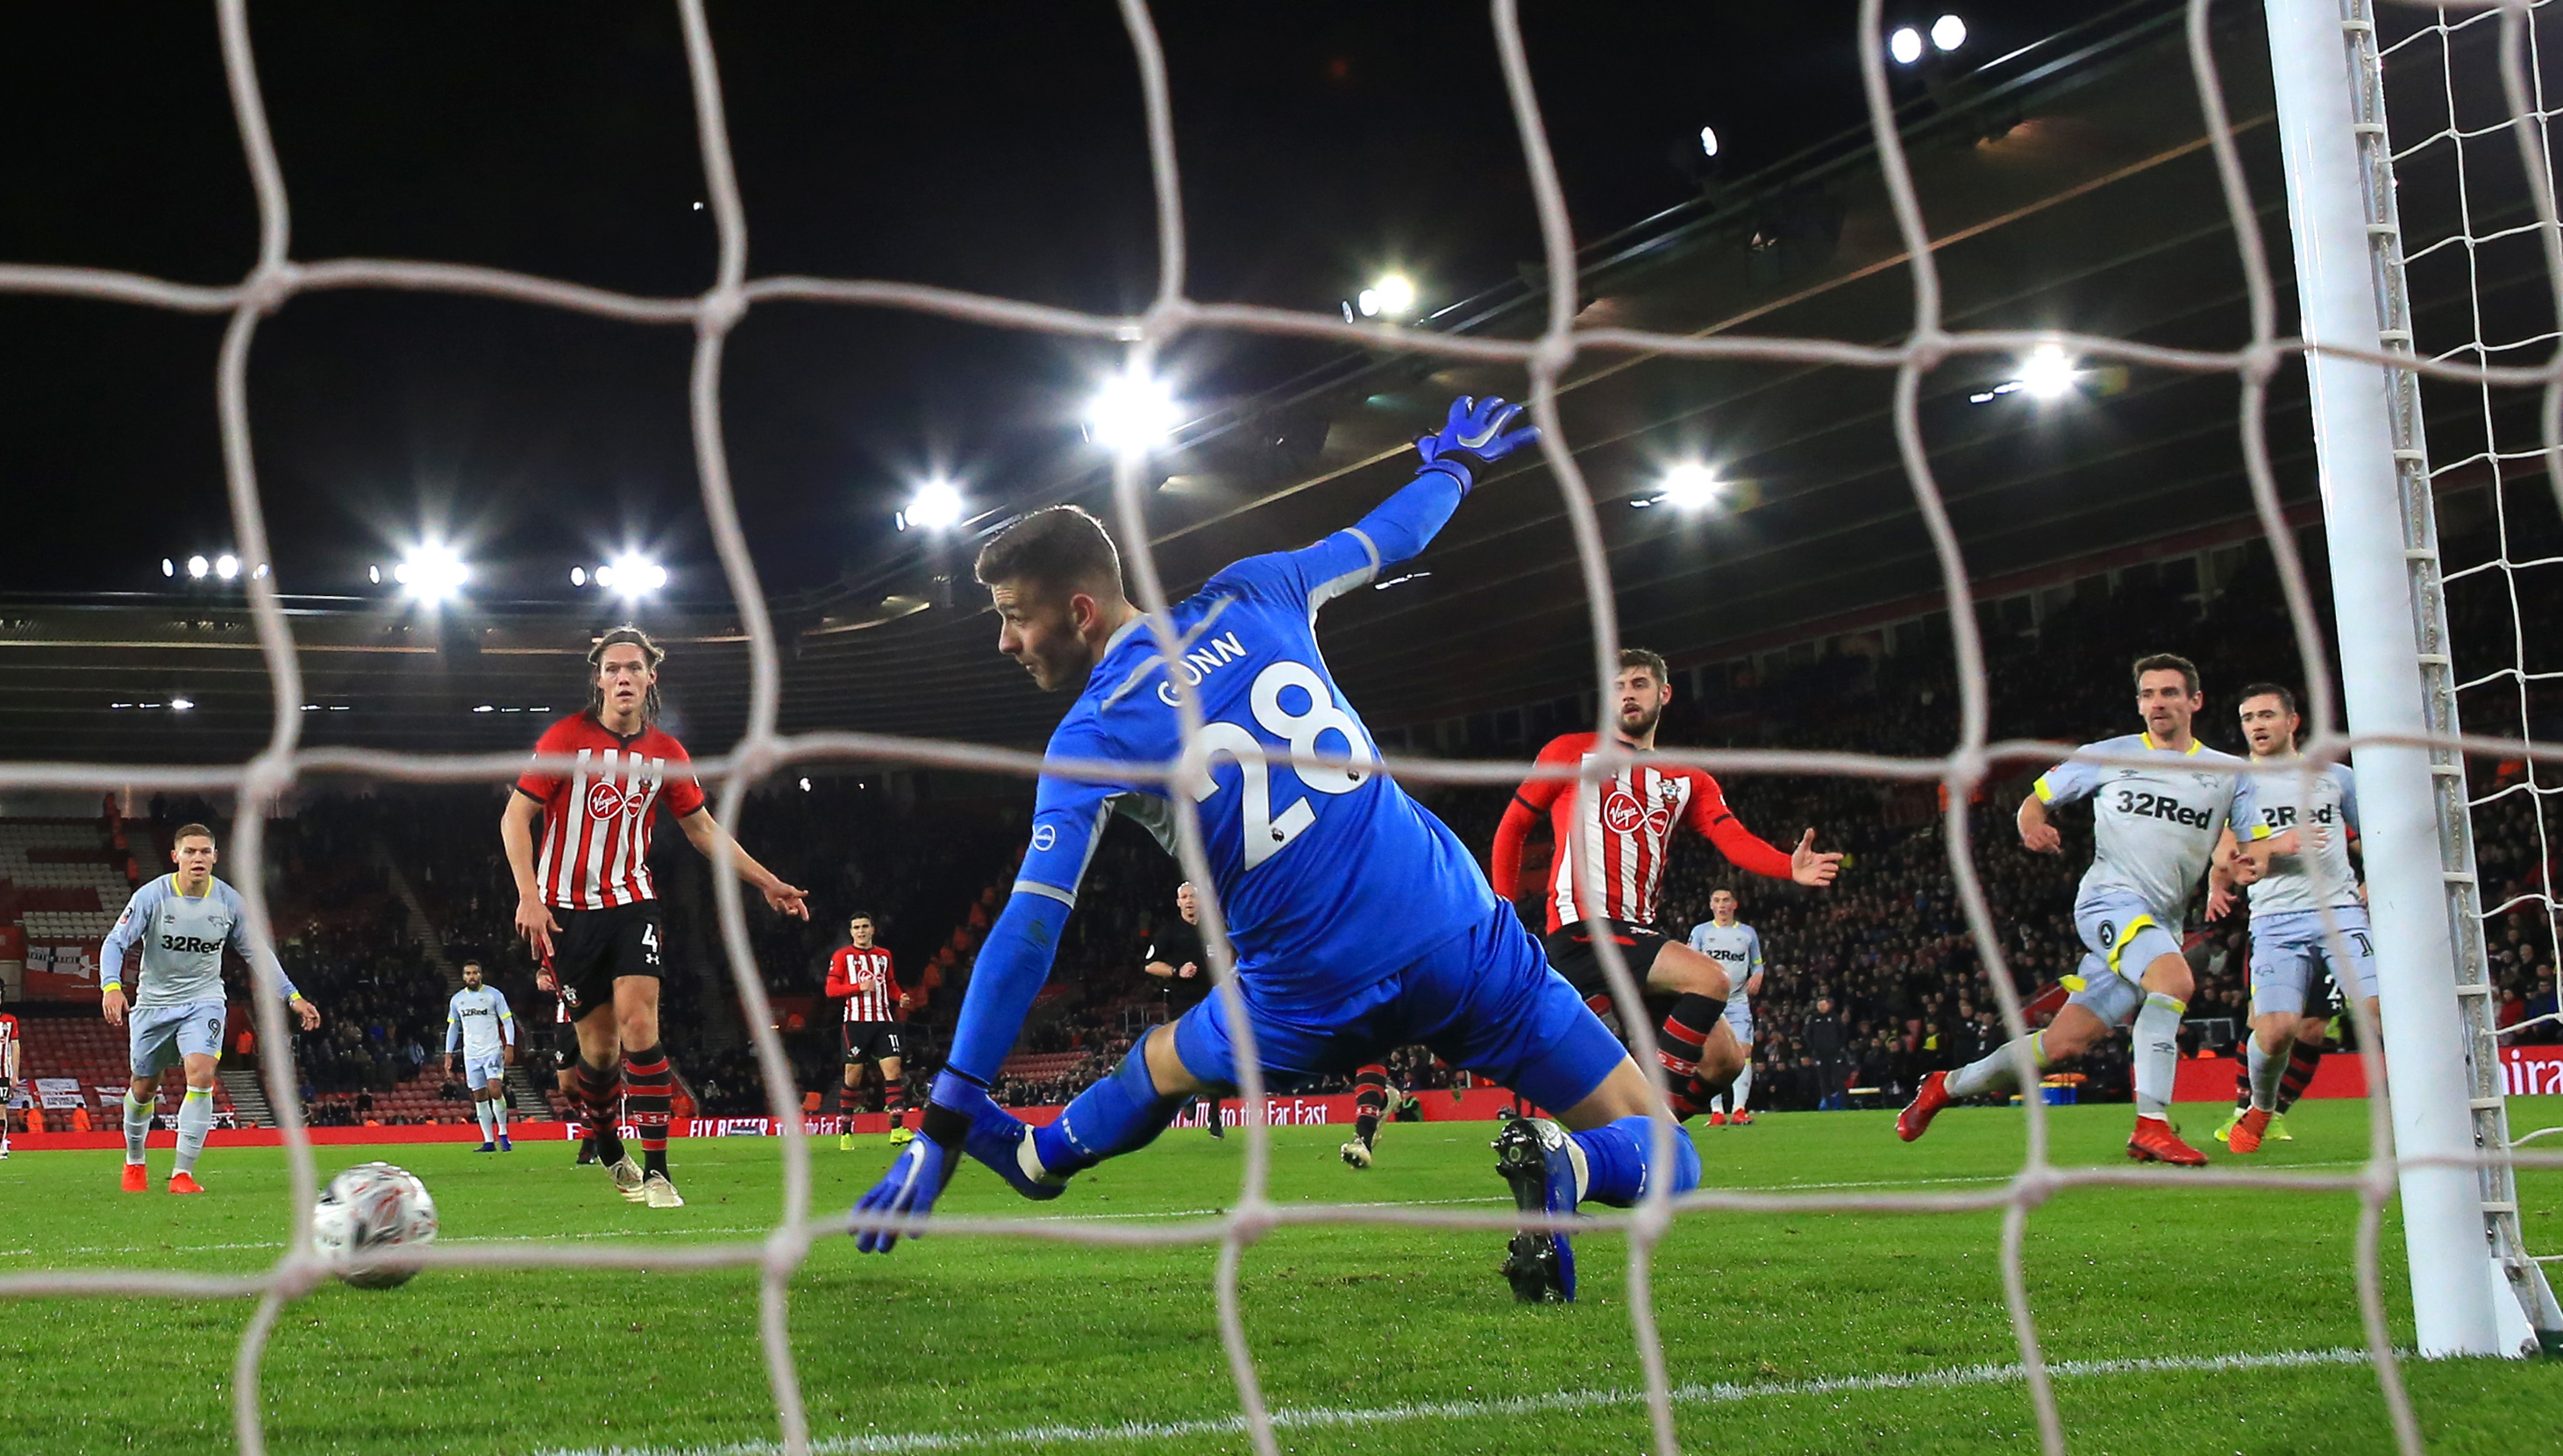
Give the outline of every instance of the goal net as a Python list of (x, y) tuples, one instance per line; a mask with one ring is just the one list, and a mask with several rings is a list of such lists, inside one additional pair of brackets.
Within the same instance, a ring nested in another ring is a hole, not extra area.
[[(0, 764), (0, 787), (100, 790), (128, 785), (237, 794), (239, 874), (254, 932), (269, 938), (259, 809), (319, 772), (411, 781), (505, 783), (524, 768), (520, 757), (404, 755), (305, 747), (295, 633), (280, 605), (249, 421), (249, 357), (266, 316), (312, 289), (442, 290), (695, 332), (689, 401), (704, 511), (749, 650), (748, 728), (730, 753), (698, 764), (729, 823), (752, 786), (797, 764), (906, 762), (1030, 776), (1046, 770), (1037, 755), (851, 731), (778, 732), (782, 655), (732, 490), (719, 410), (724, 347), (748, 310), (777, 300), (912, 311), (1003, 328), (1119, 342), (1142, 374), (1176, 338), (1203, 329), (1287, 335), (1519, 371), (1590, 605), (1591, 666), (1606, 697), (1619, 662), (1614, 583), (1578, 439), (1560, 421), (1559, 387), (1582, 363), (1631, 357), (1861, 369), (1886, 380), (1904, 480), (1933, 552), (1958, 679), (1957, 743), (1932, 755), (1676, 750), (1667, 757), (1711, 771), (1862, 778), (1944, 788), (1947, 869), (2005, 1027), (2028, 1029), (1972, 847), (1990, 834), (1970, 803), (1994, 777), (2072, 752), (2069, 745), (2005, 740), (1992, 716), (1974, 582), (1933, 463), (1920, 403), (1930, 371), (1955, 358), (2013, 359), (2050, 344), (2098, 362), (2229, 378), (2238, 386), (2240, 447), (2309, 678), (2312, 759), (2423, 746), (2463, 791), (2429, 842), (2428, 895), (2459, 885), (2450, 967), (2468, 1043), (2424, 1049), (2472, 1091), (2456, 1098), (2478, 1151), (2399, 1157), (2380, 1110), (2368, 1159), (2353, 1169), (2283, 1175), (2217, 1168), (2214, 1183), (2357, 1197), (2365, 1343), (2403, 1451), (2422, 1449), (2379, 1279), (2381, 1213), (2419, 1164), (2449, 1165), (2478, 1189), (2478, 1229), (2509, 1279), (2502, 1331), (2523, 1331), (2538, 1267), (2521, 1240), (2511, 1170), (2563, 1167), (2563, 1151), (2509, 1149), (2494, 1052), (2511, 927), (2533, 920), (2554, 945), (2562, 667), (2563, 538), (2556, 530), (2558, 248), (2550, 183), (2543, 2), (2371, 14), (2366, 0), (2273, 0), (2273, 9), (2319, 9), (2343, 97), (2381, 73), (2394, 115), (2358, 111), (2359, 139), (2392, 146), (2405, 220), (2373, 273), (2382, 362), (2421, 390), (2433, 439), (2393, 443), (2406, 473), (2396, 566), (2434, 548), (2430, 494), (2462, 515), (2443, 573), (2414, 578), (2425, 615), (2443, 584), (2455, 647), (2446, 712), (2417, 735), (2367, 731), (2329, 686), (2332, 650), (2271, 465), (2264, 403), (2270, 378), (2307, 352), (2281, 310), (2284, 238), (2267, 239), (2237, 145), (2205, 0), (2188, 11), (2193, 74), (2252, 304), (2254, 334), (2223, 349), (2180, 349), (2103, 336), (1954, 329), (1889, 81), (1881, 0), (1863, 0), (1856, 45), (1911, 311), (1894, 341), (1651, 331), (1583, 319), (1574, 287), (1551, 287), (1535, 338), (1446, 333), (1191, 297), (1167, 68), (1145, 0), (1122, 0), (1153, 162), (1160, 275), (1152, 304), (1120, 317), (905, 283), (747, 273), (747, 215), (732, 166), (718, 65), (700, 0), (678, 0), (719, 264), (713, 284), (694, 297), (644, 297), (475, 266), (291, 256), (292, 189), (271, 141), (245, 0), (218, 0), (222, 58), (259, 204), (260, 258), (240, 283), (206, 287), (91, 269), (0, 265), (0, 289), (226, 316), (216, 387), (233, 524), (276, 705), (269, 747), (244, 763), (191, 768), (68, 762)], [(1657, 1452), (1680, 1448), (1677, 1409), (1715, 1394), (1674, 1382), (1657, 1325), (1653, 1255), (1683, 1219), (1786, 1210), (2001, 1213), (1998, 1261), (2019, 1363), (1992, 1375), (2026, 1383), (2045, 1450), (2068, 1447), (2022, 1254), (2032, 1211), (2070, 1189), (2196, 1180), (2203, 1175), (2064, 1167), (2050, 1157), (2043, 1102), (2029, 1098), (2026, 1160), (1999, 1185), (1963, 1191), (1651, 1192), (1640, 1206), (1575, 1225), (1626, 1240), (1632, 1338)], [(845, 1235), (848, 1217), (812, 1206), (810, 1147), (733, 876), (713, 876), (721, 940), (779, 1127), (784, 1196), (768, 1235), (748, 1241), (613, 1248), (538, 1242), (430, 1248), (425, 1267), (750, 1268), (760, 1280), (759, 1332), (783, 1451), (815, 1448), (786, 1320), (790, 1283), (817, 1240)], [(1244, 1250), (1283, 1224), (1391, 1222), (1481, 1235), (1518, 1224), (1513, 1214), (1276, 1201), (1252, 1046), (1242, 1049), (1246, 1172), (1221, 1217), (1178, 1227), (941, 1215), (931, 1226), (941, 1239), (1041, 1239), (1137, 1248), (1187, 1240), (1217, 1244), (1216, 1315), (1246, 1438), (1268, 1456), (1295, 1417), (1266, 1401), (1240, 1288)], [(20, 1300), (105, 1295), (255, 1299), (231, 1393), (240, 1450), (265, 1451), (260, 1363), (286, 1309), (331, 1273), (308, 1239), (315, 1165), (287, 1058), (268, 1056), (261, 1069), (289, 1151), (295, 1243), (267, 1270), (238, 1278), (130, 1268), (5, 1274), (0, 1294)], [(1492, 0), (1489, 18), (1540, 224), (1545, 278), (1575, 280), (1580, 265), (1514, 0)], [(1140, 606), (1164, 610), (1141, 459), (1128, 454), (1115, 469), (1111, 516)], [(2461, 271), (2469, 307), (2398, 322), (2406, 268)], [(1385, 770), (1409, 781), (1508, 786), (1532, 766), (1390, 757)], [(1605, 940), (1599, 949), (1643, 1065), (1663, 1084), (1632, 970)], [(1192, 692), (1180, 689), (1189, 748), (1176, 763), (1114, 767), (1114, 776), (1180, 782), (1206, 759)], [(1194, 803), (1173, 795), (1183, 870), (1212, 886)], [(279, 989), (263, 975), (255, 1007), (262, 1045), (289, 1044)], [(1235, 991), (1215, 893), (1203, 906), (1222, 996)], [(2486, 904), (2470, 895), (2477, 860), (2517, 888)], [(2370, 1086), (2382, 1085), (2376, 1027), (2361, 1028)], [(1590, 784), (1627, 762), (1606, 752), (1577, 771)], [(1658, 1156), (1681, 1130), (1659, 1118)]]

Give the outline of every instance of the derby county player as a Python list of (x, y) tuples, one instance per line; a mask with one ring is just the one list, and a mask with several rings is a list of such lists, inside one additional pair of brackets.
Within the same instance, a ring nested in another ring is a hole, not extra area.
[[(2133, 663), (2136, 703), (2145, 731), (2092, 743), (2082, 751), (2148, 757), (2140, 768), (2069, 760), (2041, 777), (2017, 814), (2022, 843), (2035, 853), (2062, 853), (2062, 835), (2050, 819), (2049, 806), (2092, 800), (2096, 857), (2080, 882), (2073, 914), (2086, 951), (2070, 997), (2047, 1027), (2025, 1038), (2032, 1063), (2042, 1071), (2074, 1059), (2103, 1035), (2132, 1022), (2136, 1122), (2127, 1147), (2130, 1158), (2184, 1166), (2204, 1166), (2205, 1156), (2182, 1141), (2166, 1121), (2177, 1071), (2177, 1032), (2194, 981), (2180, 941), (2186, 909), (2212, 862), (2219, 875), (2247, 881), (2256, 870), (2248, 859), (2218, 860), (2217, 849), (2230, 823), (2261, 837), (2250, 776), (2231, 771), (2241, 760), (2205, 747), (2191, 734), (2194, 715), (2204, 704), (2196, 667), (2184, 657), (2156, 653)], [(1953, 1071), (1930, 1073), (1895, 1125), (1898, 1136), (1909, 1143), (1953, 1098), (2017, 1091), (2014, 1043)]]
[[(890, 953), (875, 944), (877, 927), (869, 913), (858, 913), (849, 918), (849, 943), (832, 954), (825, 985), (825, 997), (843, 1001), (843, 1077), (839, 1108), (849, 1115), (862, 1092), (866, 1066), (877, 1067), (883, 1083), (883, 1108), (889, 1116), (893, 1136), (903, 1131), (906, 1093), (902, 1077), (901, 1015), (908, 1001), (895, 980)], [(841, 1134), (840, 1149), (853, 1149), (852, 1132)]]
[[(1608, 1007), (1610, 996), (1594, 941), (1607, 936), (1622, 949), (1630, 972), (1651, 993), (1674, 998), (1661, 1025), (1660, 1057), (1669, 1075), (1676, 1115), (1685, 1119), (1703, 1107), (1708, 1089), (1738, 1074), (1745, 1058), (1723, 1016), (1734, 987), (1724, 966), (1653, 929), (1666, 852), (1677, 823), (1709, 839), (1737, 868), (1818, 888), (1834, 881), (1842, 855), (1814, 851), (1814, 829), (1808, 828), (1794, 852), (1783, 852), (1747, 830), (1727, 808), (1716, 780), (1697, 770), (1639, 762), (1593, 786), (1571, 778), (1532, 778), (1522, 784), (1497, 826), (1490, 857), (1490, 883), (1508, 901), (1519, 891), (1523, 843), (1541, 815), (1551, 819), (1553, 858), (1545, 894), (1548, 960), (1596, 1008)], [(1644, 648), (1628, 648), (1620, 655), (1614, 747), (1631, 752), (1651, 752), (1672, 691), (1664, 658)], [(1595, 733), (1560, 735), (1536, 755), (1540, 765), (1580, 767), (1596, 753)]]
[[(1212, 994), (1213, 980), (1209, 960), (1198, 931), (1198, 904), (1194, 887), (1188, 880), (1178, 886), (1175, 896), (1178, 918), (1157, 922), (1152, 928), (1150, 945), (1143, 954), (1142, 972), (1164, 985), (1168, 1022), (1178, 1018)], [(1205, 1099), (1209, 1132), (1213, 1138), (1224, 1138), (1220, 1098), (1215, 1095)]]
[(507, 1132), (504, 1069), (515, 1061), (517, 1032), (514, 1017), (502, 993), (485, 984), (482, 965), (476, 960), (467, 960), (462, 967), (463, 986), (450, 1000), (446, 1039), (439, 1070), (440, 1082), (451, 1075), (455, 1052), (463, 1053), (464, 1083), (470, 1089), (484, 1140), (477, 1152), (513, 1151)]
[(1732, 989), (1721, 1011), (1724, 1024), (1737, 1043), (1743, 1060), (1732, 1080), (1722, 1088), (1710, 1087), (1712, 1101), (1721, 1095), (1728, 1105), (1728, 1112), (1712, 1111), (1707, 1120), (1711, 1125), (1751, 1125), (1754, 1120), (1747, 1109), (1752, 1081), (1751, 1053), (1755, 1034), (1749, 999), (1761, 993), (1765, 978), (1763, 952), (1757, 931), (1737, 919), (1740, 902), (1732, 888), (1720, 887), (1710, 893), (1711, 919), (1694, 927), (1687, 941), (1690, 949), (1718, 963), (1726, 972)]
[[(778, 911), (807, 919), (805, 892), (783, 882), (737, 845), (713, 819), (683, 745), (654, 725), (659, 713), (658, 668), (665, 654), (643, 632), (627, 625), (605, 633), (588, 654), (591, 671), (588, 710), (553, 723), (536, 743), (538, 757), (573, 760), (566, 773), (540, 764), (519, 778), (501, 821), (501, 837), (519, 894), (514, 925), (549, 966), (576, 1021), (579, 1047), (575, 1099), (622, 1196), (660, 1209), (684, 1206), (667, 1171), (666, 1148), (675, 1077), (659, 1037), (659, 991), (663, 968), (663, 932), (648, 856), (654, 808), (663, 800), (691, 844), (717, 865), (725, 852), (734, 870)], [(615, 1127), (618, 1083), (624, 1083), (643, 1145), (645, 1166), (631, 1163)]]
[[(2372, 933), (2358, 878), (2349, 856), (2349, 840), (2359, 829), (2354, 774), (2346, 764), (2321, 767), (2309, 786), (2299, 773), (2263, 777), (2255, 789), (2264, 832), (2247, 850), (2263, 873), (2249, 888), (2253, 1034), (2247, 1058), (2253, 1105), (2225, 1135), (2228, 1148), (2239, 1155), (2257, 1152), (2281, 1106), (2280, 1093), (2299, 1039), (2318, 1049), (2328, 1028), (2306, 1012), (2325, 1008), (2313, 986), (2324, 971), (2342, 997), (2364, 1001), (2372, 1024), (2380, 1006)], [(2245, 687), (2238, 712), (2254, 763), (2296, 764), (2299, 721), (2292, 694), (2282, 686), (2261, 683)], [(2326, 933), (2325, 909), (2337, 923), (2338, 940)]]
[[(578, 1099), (576, 1073), (579, 1057), (576, 1021), (569, 1003), (549, 966), (547, 962), (536, 972), (535, 985), (538, 991), (554, 997), (555, 1008), (552, 1035), (552, 1052), (555, 1083), (574, 1122), (578, 1122)], [(576, 1161), (580, 1167), (596, 1162), (595, 1130), (591, 1124), (579, 1123), (582, 1135)]]
[[(1035, 511), (998, 534), (976, 561), (1001, 621), (1000, 646), (1044, 687), (1078, 694), (1047, 748), (1054, 761), (1163, 766), (1182, 750), (1177, 674), (1197, 690), (1208, 762), (1181, 784), (1135, 772), (1126, 783), (1045, 774), (1039, 785), (1028, 855), (968, 986), (951, 1049), (916, 1138), (857, 1210), (890, 1218), (929, 1210), (965, 1150), (1029, 1198), (1056, 1198), (1074, 1174), (1151, 1143), (1193, 1094), (1239, 1082), (1238, 1037), (1226, 997), (1210, 997), (1172, 1024), (1153, 1027), (1112, 1075), (1085, 1089), (1051, 1126), (1032, 1130), (995, 1105), (986, 1091), (1042, 986), (1091, 852), (1116, 809), (1170, 836), (1170, 792), (1195, 802), (1264, 1080), (1276, 1093), (1348, 1072), (1411, 1040), (1561, 1111), (1559, 1122), (1511, 1123), (1497, 1140), (1498, 1168), (1525, 1211), (1569, 1213), (1583, 1200), (1628, 1204), (1654, 1180), (1676, 1194), (1697, 1183), (1698, 1156), (1685, 1137), (1673, 1140), (1673, 1166), (1651, 1166), (1650, 1088), (1642, 1071), (1560, 977), (1451, 832), (1381, 773), (1372, 739), (1328, 675), (1313, 633), (1318, 609), (1424, 550), (1485, 468), (1536, 434), (1505, 432), (1519, 408), (1461, 398), (1443, 429), (1418, 441), (1425, 463), (1414, 479), (1363, 519), (1309, 547), (1237, 561), (1155, 621), (1126, 601), (1116, 552), (1098, 522), (1074, 506)], [(1504, 1268), (1517, 1299), (1571, 1299), (1576, 1285), (1566, 1236), (1522, 1229)], [(865, 1251), (891, 1249), (896, 1231), (862, 1230)]]
[[(250, 940), (242, 900), (232, 887), (211, 873), (219, 855), (214, 833), (202, 823), (188, 823), (173, 834), (174, 871), (137, 889), (100, 947), (101, 1010), (108, 1024), (127, 1026), (131, 1082), (122, 1108), (126, 1153), (121, 1184), (123, 1191), (147, 1191), (144, 1148), (163, 1070), (181, 1064), (187, 1088), (178, 1114), (176, 1162), (167, 1189), (174, 1194), (205, 1191), (192, 1175), (214, 1120), (214, 1098), (226, 1013), (221, 972), (226, 948), (259, 960), (271, 970), (305, 1031), (317, 1029), (320, 1013), (293, 985), (267, 945)], [(138, 945), (141, 951), (135, 995), (123, 991), (125, 952)]]

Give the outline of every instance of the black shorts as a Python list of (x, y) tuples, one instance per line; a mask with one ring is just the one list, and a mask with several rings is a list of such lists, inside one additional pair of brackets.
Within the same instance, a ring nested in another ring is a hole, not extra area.
[(894, 1021), (850, 1021), (844, 1023), (844, 1061), (849, 1064), (903, 1058), (902, 1024)]
[(574, 1065), (580, 1056), (576, 1022), (554, 1022), (552, 1052), (558, 1069), (566, 1069)]
[(561, 931), (554, 939), (552, 972), (576, 1021), (601, 1008), (611, 1008), (615, 980), (624, 977), (661, 978), (664, 937), (658, 906), (650, 900), (623, 906), (583, 910), (553, 909), (552, 914)]
[(1642, 988), (1667, 938), (1652, 929), (1607, 919), (1595, 919), (1563, 926), (1542, 939), (1548, 962), (1584, 999), (1609, 998), (1611, 992), (1591, 937), (1598, 931), (1610, 935), (1620, 948), (1628, 970)]

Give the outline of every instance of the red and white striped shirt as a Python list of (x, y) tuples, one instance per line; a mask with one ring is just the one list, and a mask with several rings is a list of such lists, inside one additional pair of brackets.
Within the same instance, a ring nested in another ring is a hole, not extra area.
[(850, 1023), (900, 1020), (900, 990), (894, 977), (890, 955), (883, 948), (859, 949), (851, 945), (837, 949), (830, 963), (825, 994), (832, 999), (844, 999), (844, 1019)]
[[(1655, 919), (1665, 857), (1675, 826), (1684, 824), (1711, 840), (1738, 868), (1772, 877), (1790, 877), (1790, 857), (1745, 829), (1726, 807), (1717, 781), (1700, 770), (1672, 766), (1660, 768), (1641, 763), (1591, 787), (1575, 779), (1543, 778), (1524, 781), (1498, 826), (1491, 854), (1490, 883), (1508, 901), (1518, 893), (1523, 842), (1541, 813), (1550, 817), (1554, 846), (1545, 899), (1548, 931), (1597, 917), (1648, 927)], [(1595, 751), (1596, 735), (1581, 732), (1555, 738), (1538, 754), (1536, 762), (1580, 767)]]
[(648, 861), (653, 808), (663, 797), (672, 815), (681, 819), (702, 808), (706, 799), (690, 772), (690, 759), (676, 738), (651, 726), (629, 739), (613, 733), (588, 712), (554, 722), (536, 743), (538, 756), (576, 758), (573, 772), (564, 776), (529, 770), (514, 788), (544, 806), (544, 825), (536, 878), (546, 905), (565, 909), (600, 909), (656, 899)]

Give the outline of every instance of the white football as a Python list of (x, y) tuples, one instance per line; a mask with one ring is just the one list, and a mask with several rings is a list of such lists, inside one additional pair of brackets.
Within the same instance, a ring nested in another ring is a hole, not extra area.
[(416, 1250), (434, 1241), (439, 1226), (434, 1200), (419, 1178), (395, 1166), (376, 1161), (345, 1170), (330, 1181), (319, 1197), (314, 1212), (313, 1239), (316, 1250), (325, 1256), (345, 1258), (351, 1266), (338, 1276), (353, 1286), (370, 1289), (391, 1288), (407, 1283), (417, 1272), (417, 1265), (383, 1257), (401, 1250)]

